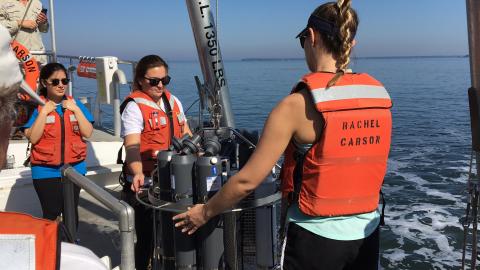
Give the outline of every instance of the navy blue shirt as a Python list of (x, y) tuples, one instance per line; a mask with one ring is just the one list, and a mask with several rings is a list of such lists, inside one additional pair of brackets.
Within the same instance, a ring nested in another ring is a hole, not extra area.
[[(64, 165), (62, 164), (58, 166), (36, 165), (31, 166), (32, 175), (32, 179), (61, 178), (61, 167)], [(92, 123), (94, 122), (94, 118), (88, 110), (80, 101), (75, 99), (77, 105), (80, 109), (88, 121)], [(73, 168), (81, 174), (85, 175), (87, 171), (86, 164), (84, 160), (73, 165)], [(29, 120), (22, 128), (25, 129), (30, 128), (38, 117), (38, 109), (35, 109), (31, 116)], [(56, 111), (60, 116), (63, 116), (63, 112), (61, 104), (57, 104)]]

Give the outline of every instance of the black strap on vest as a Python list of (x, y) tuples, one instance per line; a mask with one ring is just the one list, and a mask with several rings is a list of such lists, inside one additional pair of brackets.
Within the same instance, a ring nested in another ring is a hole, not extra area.
[(116, 164), (124, 164), (124, 162), (122, 158), (123, 146), (123, 144), (118, 151), (117, 155), (117, 159)]
[(122, 157), (122, 153), (123, 145), (122, 145), (119, 150), (117, 154), (117, 159), (116, 163), (122, 165), (122, 169), (119, 176), (119, 184), (123, 187), (125, 187), (127, 184), (126, 176), (127, 174), (127, 166), (125, 162), (123, 161)]
[(170, 133), (170, 139), (171, 137), (170, 143), (170, 145), (174, 137), (174, 132), (173, 115), (172, 109), (169, 102), (164, 92), (161, 97), (163, 101), (164, 105), (165, 111), (169, 119)]
[(298, 147), (294, 147), (296, 148), (293, 154), (294, 155), (294, 159), (296, 162), (293, 173), (293, 180), (294, 190), (289, 195), (289, 203), (298, 202), (302, 184), (303, 172), (303, 166), (305, 157), (308, 151), (309, 150)]
[(120, 115), (121, 115), (130, 101), (136, 102), (135, 101), (133, 98), (127, 97), (122, 103), (120, 106), (120, 111), (119, 109)]
[[(127, 184), (126, 178), (127, 170), (126, 163), (123, 161), (122, 156), (123, 148), (123, 144), (122, 144), (119, 149), (117, 155), (117, 159), (116, 163), (118, 164), (122, 164), (122, 168), (121, 172), (119, 176), (119, 182), (122, 187), (125, 187)], [(120, 112), (118, 113), (122, 114), (126, 107), (129, 102), (131, 101), (135, 102), (133, 98), (127, 97), (123, 102), (120, 107)]]
[(386, 202), (384, 194), (382, 190), (380, 190), (380, 192), (382, 203), (382, 208), (380, 220), (380, 226), (385, 226), (385, 221), (384, 216), (385, 218), (385, 212)]

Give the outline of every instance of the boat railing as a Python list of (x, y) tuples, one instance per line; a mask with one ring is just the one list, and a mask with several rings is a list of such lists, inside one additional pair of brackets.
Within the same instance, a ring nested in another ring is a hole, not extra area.
[(125, 202), (116, 198), (86, 177), (77, 172), (74, 168), (69, 165), (67, 165), (62, 168), (62, 179), (64, 191), (64, 221), (68, 231), (72, 239), (76, 239), (75, 209), (74, 200), (74, 184), (85, 191), (115, 214), (118, 219), (121, 245), (121, 257), (120, 270), (135, 270), (134, 247), (134, 232), (135, 234), (134, 212), (133, 208)]

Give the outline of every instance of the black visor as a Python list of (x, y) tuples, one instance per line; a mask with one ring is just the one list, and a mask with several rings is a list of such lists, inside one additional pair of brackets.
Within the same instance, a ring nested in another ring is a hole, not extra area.
[(321, 18), (314, 15), (311, 15), (308, 21), (307, 26), (295, 37), (298, 38), (304, 35), (308, 30), (310, 27), (328, 36), (332, 36), (333, 37), (337, 35), (339, 31), (334, 22), (329, 21)]

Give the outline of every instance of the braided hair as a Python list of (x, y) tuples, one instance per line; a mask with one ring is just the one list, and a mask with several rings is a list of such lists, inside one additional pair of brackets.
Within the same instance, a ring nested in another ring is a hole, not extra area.
[(334, 23), (338, 30), (336, 35), (326, 35), (322, 33), (319, 33), (325, 45), (326, 51), (332, 54), (336, 62), (336, 75), (328, 82), (327, 87), (328, 88), (334, 85), (344, 74), (350, 62), (350, 55), (352, 48), (352, 43), (356, 33), (359, 21), (356, 11), (351, 6), (351, 0), (337, 0), (337, 2), (329, 2), (322, 5), (315, 9), (312, 15), (322, 18)]

